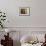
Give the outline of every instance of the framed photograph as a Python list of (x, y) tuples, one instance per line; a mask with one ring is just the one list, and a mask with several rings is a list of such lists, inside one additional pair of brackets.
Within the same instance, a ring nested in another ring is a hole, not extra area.
[(19, 8), (19, 16), (30, 16), (30, 8), (26, 7), (23, 7)]

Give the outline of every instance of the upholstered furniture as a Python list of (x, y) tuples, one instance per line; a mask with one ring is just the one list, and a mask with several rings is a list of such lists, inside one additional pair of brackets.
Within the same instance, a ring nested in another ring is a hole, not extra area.
[(4, 41), (2, 38), (1, 43), (2, 45), (5, 46), (13, 46), (13, 40), (9, 37), (9, 33), (6, 34), (8, 35), (4, 35), (5, 39)]
[(41, 33), (37, 34), (33, 33), (35, 34), (27, 35), (23, 35), (20, 40), (21, 46), (40, 46), (44, 43), (42, 42), (46, 42), (44, 41), (45, 37), (44, 39), (45, 34), (39, 34)]

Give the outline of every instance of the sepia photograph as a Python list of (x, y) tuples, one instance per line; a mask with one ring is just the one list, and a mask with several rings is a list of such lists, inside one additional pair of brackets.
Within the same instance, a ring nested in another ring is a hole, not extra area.
[(22, 16), (30, 16), (30, 8), (26, 7), (22, 7), (20, 8), (19, 9), (19, 15)]

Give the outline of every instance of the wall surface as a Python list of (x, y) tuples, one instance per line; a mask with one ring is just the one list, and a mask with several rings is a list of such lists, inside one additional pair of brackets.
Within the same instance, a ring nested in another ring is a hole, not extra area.
[[(5, 13), (6, 11), (7, 19), (8, 20), (5, 26), (8, 27), (46, 27), (46, 7), (45, 3), (46, 5), (46, 0), (31, 0), (33, 1), (29, 0), (0, 0), (0, 10), (4, 11)], [(32, 8), (32, 16), (30, 12), (30, 16), (19, 16), (19, 7), (27, 7)]]
[[(0, 10), (3, 10), (1, 11), (6, 12), (7, 19), (5, 23), (5, 26), (9, 28), (7, 29), (10, 29), (10, 31), (19, 31), (20, 34), (18, 34), (14, 32), (13, 35), (10, 36), (13, 37), (14, 41), (15, 39), (14, 43), (14, 46), (15, 46), (15, 42), (16, 44), (16, 46), (20, 45), (20, 42), (16, 41), (17, 38), (18, 41), (19, 37), (20, 37), (26, 34), (31, 34), (32, 32), (33, 30), (33, 32), (36, 31), (35, 33), (37, 33), (37, 31), (40, 32), (41, 31), (45, 31), (45, 32), (41, 32), (44, 33), (46, 33), (46, 7), (46, 0), (31, 0), (33, 1), (29, 0), (0, 0)], [(27, 7), (32, 8), (32, 15), (31, 13), (30, 11), (30, 16), (19, 16), (19, 8), (21, 7)], [(1, 36), (0, 36), (1, 38), (3, 37)], [(14, 36), (15, 34), (15, 38)], [(0, 30), (1, 30), (1, 29), (0, 28)], [(1, 33), (0, 32), (0, 34), (1, 34)]]

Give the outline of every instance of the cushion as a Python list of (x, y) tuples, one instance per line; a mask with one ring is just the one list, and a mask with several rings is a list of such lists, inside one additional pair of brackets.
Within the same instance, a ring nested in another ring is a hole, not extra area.
[(26, 43), (30, 42), (31, 43), (35, 41), (37, 41), (37, 37), (36, 39), (35, 36), (32, 36), (24, 35), (20, 40), (21, 43)]

